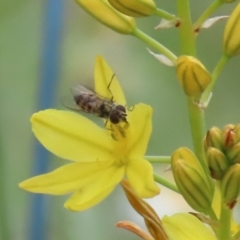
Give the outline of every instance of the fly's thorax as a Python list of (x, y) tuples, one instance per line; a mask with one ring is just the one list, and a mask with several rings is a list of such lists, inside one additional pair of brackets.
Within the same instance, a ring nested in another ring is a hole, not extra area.
[(112, 110), (115, 106), (115, 103), (109, 100), (103, 100), (100, 105), (99, 108), (99, 116), (106, 119), (110, 119), (110, 115), (112, 111)]

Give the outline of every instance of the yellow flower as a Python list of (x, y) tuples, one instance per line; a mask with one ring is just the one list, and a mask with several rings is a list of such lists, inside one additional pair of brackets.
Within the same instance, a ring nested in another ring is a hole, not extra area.
[[(124, 131), (124, 136), (120, 134), (118, 125), (112, 125), (112, 130), (99, 127), (88, 119), (78, 114), (66, 111), (61, 111), (50, 109), (38, 112), (33, 115), (31, 119), (33, 132), (43, 146), (58, 157), (75, 162), (63, 166), (49, 173), (37, 176), (20, 183), (20, 187), (31, 192), (57, 195), (74, 193), (65, 203), (66, 208), (74, 211), (78, 211), (87, 209), (98, 203), (110, 194), (117, 184), (126, 176), (134, 189), (140, 197), (146, 198), (155, 196), (159, 193), (159, 189), (155, 183), (153, 177), (152, 165), (143, 158), (146, 150), (152, 127), (151, 123), (152, 111), (151, 107), (143, 104), (137, 104), (133, 110), (128, 112), (128, 118), (129, 126), (125, 129), (121, 127)], [(107, 89), (106, 78), (111, 73), (110, 68), (102, 58), (98, 57), (96, 62), (95, 75), (98, 74), (98, 81), (101, 81), (96, 89), (100, 91), (103, 84)], [(113, 96), (124, 97), (118, 81), (114, 78), (111, 88)], [(116, 136), (117, 140), (112, 137), (112, 133)]]
[(163, 217), (162, 221), (164, 229), (167, 233), (168, 235), (171, 240), (201, 240), (205, 239), (210, 240), (215, 240), (217, 239), (213, 234), (210, 229), (206, 226), (198, 219), (194, 216), (190, 214), (184, 213), (179, 213), (170, 217), (166, 216)]

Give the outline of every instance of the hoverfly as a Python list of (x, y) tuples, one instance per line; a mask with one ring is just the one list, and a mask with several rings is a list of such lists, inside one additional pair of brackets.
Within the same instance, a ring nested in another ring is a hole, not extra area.
[[(70, 109), (77, 111), (83, 111), (105, 119), (113, 124), (117, 124), (121, 122), (129, 123), (127, 121), (127, 116), (126, 109), (123, 105), (117, 104), (113, 99), (113, 95), (111, 99), (104, 97), (97, 93), (81, 85), (76, 85), (72, 87), (71, 86), (71, 90), (74, 102), (75, 102), (75, 106), (73, 107), (68, 106), (68, 104), (63, 103), (64, 105)], [(113, 78), (115, 76), (113, 76), (107, 88), (110, 92), (112, 94), (110, 90), (110, 86)]]

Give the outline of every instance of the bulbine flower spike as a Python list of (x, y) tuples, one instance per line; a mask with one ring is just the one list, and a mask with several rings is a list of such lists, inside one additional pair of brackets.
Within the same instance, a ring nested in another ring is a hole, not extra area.
[(213, 193), (208, 183), (205, 175), (203, 170), (200, 165), (195, 155), (189, 149), (185, 148), (180, 148), (173, 153), (171, 159), (171, 164), (174, 177), (176, 183), (181, 193), (190, 206), (194, 209), (200, 212), (204, 212), (211, 207), (212, 197), (213, 199)]
[[(151, 164), (143, 158), (147, 147), (152, 128), (151, 117), (152, 119), (152, 110), (150, 106), (143, 104), (137, 104), (132, 111), (127, 112), (128, 127), (123, 129), (116, 124), (109, 124), (110, 128), (100, 127), (79, 114), (51, 109), (45, 110), (34, 114), (31, 119), (32, 129), (36, 137), (44, 147), (54, 154), (59, 157), (73, 162), (65, 165), (49, 173), (37, 176), (20, 183), (20, 187), (31, 192), (58, 195), (72, 193), (74, 194), (64, 203), (66, 208), (73, 211), (79, 211), (87, 209), (97, 204), (110, 194), (117, 184), (126, 176), (136, 193), (143, 198), (148, 198), (157, 195), (160, 191), (153, 178), (153, 170)], [(106, 89), (109, 83), (103, 76), (113, 75), (112, 71), (102, 57), (98, 57), (96, 61), (95, 74), (98, 74), (98, 81), (101, 81), (96, 89), (100, 89), (105, 84)], [(126, 102), (120, 86), (115, 77), (116, 84), (111, 89), (113, 96), (116, 94), (119, 100)], [(124, 131), (124, 135), (119, 133), (120, 129)], [(112, 135), (118, 136), (116, 140)]]
[(108, 0), (110, 4), (120, 12), (126, 15), (133, 17), (143, 17), (153, 15), (156, 10), (156, 6), (154, 2), (155, 1), (149, 0)]
[(229, 57), (234, 56), (240, 53), (240, 33), (239, 35), (240, 29), (240, 3), (239, 3), (234, 10), (230, 16), (225, 27), (224, 33), (223, 42), (224, 53)]
[(198, 99), (209, 84), (211, 81), (211, 76), (202, 63), (197, 59), (193, 57), (189, 56), (180, 56), (177, 60), (177, 76), (180, 83), (181, 84), (186, 95), (197, 98)]
[(136, 24), (134, 18), (125, 15), (116, 10), (111, 6), (107, 0), (76, 0), (77, 3), (86, 11), (99, 21), (108, 27), (122, 34), (130, 34), (135, 30)]

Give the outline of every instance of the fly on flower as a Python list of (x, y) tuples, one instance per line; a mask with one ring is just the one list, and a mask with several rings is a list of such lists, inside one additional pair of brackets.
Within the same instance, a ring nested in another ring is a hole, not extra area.
[[(71, 106), (66, 102), (64, 100), (63, 104), (70, 109), (77, 111), (83, 111), (105, 119), (113, 124), (117, 124), (123, 122), (128, 123), (127, 120), (127, 116), (126, 109), (124, 106), (117, 103), (113, 100), (113, 95), (111, 99), (104, 97), (97, 93), (81, 85), (76, 85), (71, 88), (71, 90), (75, 104), (75, 106)], [(112, 95), (110, 88), (111, 83), (113, 79), (114, 75), (113, 76), (107, 88), (108, 90), (111, 94)]]

